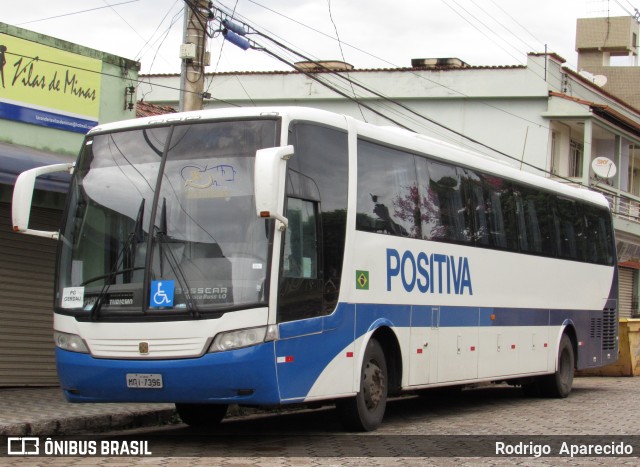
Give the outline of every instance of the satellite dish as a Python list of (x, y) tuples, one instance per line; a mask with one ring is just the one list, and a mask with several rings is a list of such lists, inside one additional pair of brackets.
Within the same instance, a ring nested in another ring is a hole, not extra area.
[(594, 84), (600, 87), (603, 87), (607, 82), (607, 77), (604, 75), (595, 75), (593, 78), (593, 80)]
[(617, 169), (613, 161), (606, 157), (601, 156), (595, 158), (592, 162), (592, 168), (595, 174), (600, 177), (607, 179), (613, 178), (617, 174)]
[(589, 81), (593, 82), (596, 85), (600, 87), (604, 86), (607, 82), (607, 77), (604, 75), (595, 75), (585, 70), (580, 70), (578, 74), (580, 75)]
[(593, 81), (594, 75), (591, 73), (585, 70), (581, 70), (577, 73), (580, 75), (590, 81)]

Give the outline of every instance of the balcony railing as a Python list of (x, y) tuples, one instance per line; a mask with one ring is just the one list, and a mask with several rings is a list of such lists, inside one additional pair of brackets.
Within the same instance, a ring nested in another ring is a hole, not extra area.
[(612, 187), (599, 184), (597, 184), (590, 187), (595, 191), (602, 193), (609, 201), (612, 213), (617, 216), (628, 220), (634, 222), (640, 223), (640, 197), (624, 192)]

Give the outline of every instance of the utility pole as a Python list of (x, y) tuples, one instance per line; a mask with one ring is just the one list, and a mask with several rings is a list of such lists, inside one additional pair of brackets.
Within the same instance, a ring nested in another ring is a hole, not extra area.
[(182, 61), (180, 85), (181, 90), (180, 94), (179, 111), (199, 110), (203, 109), (203, 98), (206, 58), (206, 29), (208, 21), (208, 0), (190, 0), (185, 2), (184, 13), (184, 24), (183, 43), (180, 50), (180, 57)]

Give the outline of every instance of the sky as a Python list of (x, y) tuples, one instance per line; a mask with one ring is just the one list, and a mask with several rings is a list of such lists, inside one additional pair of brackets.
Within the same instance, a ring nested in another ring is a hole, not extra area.
[[(575, 34), (577, 18), (634, 15), (640, 0), (303, 0), (213, 0), (217, 18), (227, 18), (232, 11), (236, 20), (249, 24), (251, 28), (284, 44), (303, 56), (286, 52), (261, 35), (250, 35), (255, 44), (284, 57), (289, 62), (301, 61), (306, 57), (317, 60), (343, 60), (358, 68), (390, 68), (411, 66), (411, 58), (456, 57), (473, 66), (525, 65), (527, 52), (553, 51), (566, 59), (569, 66), (576, 67)], [(182, 42), (184, 0), (59, 0), (38, 3), (36, 8), (26, 8), (25, 4), (11, 0), (0, 0), (2, 7), (2, 22), (141, 62), (141, 74), (180, 73), (179, 47)], [(287, 70), (291, 68), (263, 51), (250, 49), (245, 51), (226, 41), (216, 32), (208, 44), (212, 62), (206, 72)]]

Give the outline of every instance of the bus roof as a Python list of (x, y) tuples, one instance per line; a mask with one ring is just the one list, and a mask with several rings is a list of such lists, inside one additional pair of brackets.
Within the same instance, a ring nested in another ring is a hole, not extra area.
[(363, 122), (347, 116), (319, 109), (296, 106), (279, 106), (275, 107), (250, 107), (215, 109), (176, 113), (114, 122), (100, 125), (89, 131), (88, 136), (98, 133), (142, 128), (150, 126), (177, 123), (195, 123), (208, 120), (268, 117), (282, 118), (286, 123), (297, 120), (308, 120), (344, 129), (355, 128), (359, 136), (372, 140), (433, 158), (489, 173), (533, 186), (539, 189), (555, 192), (568, 197), (580, 199), (605, 207), (609, 207), (607, 199), (601, 194), (579, 186), (562, 183), (555, 180), (518, 169), (506, 162), (483, 154), (466, 149), (444, 141), (396, 127), (379, 126)]

